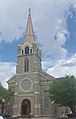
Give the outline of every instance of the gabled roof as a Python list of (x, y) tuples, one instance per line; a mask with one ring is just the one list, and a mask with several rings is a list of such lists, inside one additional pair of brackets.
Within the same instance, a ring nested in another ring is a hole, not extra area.
[(10, 78), (7, 82), (8, 84), (11, 83), (15, 82), (16, 76), (15, 74), (14, 76)]
[(56, 78), (52, 76), (42, 70), (38, 73), (47, 79), (50, 80), (54, 80)]

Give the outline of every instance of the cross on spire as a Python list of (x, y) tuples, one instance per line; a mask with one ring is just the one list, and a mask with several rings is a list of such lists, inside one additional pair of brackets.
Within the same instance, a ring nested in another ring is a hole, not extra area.
[(29, 16), (31, 16), (31, 8), (29, 8)]

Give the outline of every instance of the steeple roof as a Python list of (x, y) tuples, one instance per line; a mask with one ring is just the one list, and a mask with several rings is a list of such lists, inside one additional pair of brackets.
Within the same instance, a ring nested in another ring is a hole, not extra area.
[(34, 36), (33, 25), (32, 25), (31, 12), (29, 8), (29, 10), (28, 18), (27, 25), (25, 35), (25, 43), (27, 41), (31, 43), (33, 43), (35, 41)]

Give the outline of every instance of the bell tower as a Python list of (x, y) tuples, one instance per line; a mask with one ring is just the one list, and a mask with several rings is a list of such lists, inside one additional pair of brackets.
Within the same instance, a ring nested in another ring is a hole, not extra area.
[(40, 119), (48, 119), (48, 117), (51, 117), (53, 119), (52, 117), (55, 117), (55, 108), (54, 106), (49, 99), (48, 93), (48, 89), (50, 84), (53, 80), (55, 78), (51, 76), (42, 70), (41, 65), (41, 52), (38, 46), (38, 43), (36, 39), (35, 38), (34, 33), (31, 16), (31, 12), (29, 8), (28, 20), (27, 21), (27, 25), (24, 37), (24, 42), (23, 44), (19, 44), (18, 47), (17, 61), (16, 70), (16, 75), (15, 75), (8, 80), (9, 89), (10, 88), (11, 88), (13, 92), (13, 100), (11, 102), (11, 109), (12, 109), (10, 113), (11, 113), (12, 117), (15, 117), (17, 119), (17, 118), (22, 119), (31, 117), (31, 116), (35, 118), (36, 117)]
[(16, 72), (18, 75), (18, 73), (33, 72), (39, 72), (37, 71), (41, 70), (41, 52), (38, 46), (38, 43), (34, 36), (33, 25), (32, 26), (31, 12), (29, 8), (29, 11), (28, 18), (26, 30), (24, 38), (24, 43), (23, 44), (19, 44), (18, 47), (18, 55), (17, 60), (18, 58), (17, 63)]

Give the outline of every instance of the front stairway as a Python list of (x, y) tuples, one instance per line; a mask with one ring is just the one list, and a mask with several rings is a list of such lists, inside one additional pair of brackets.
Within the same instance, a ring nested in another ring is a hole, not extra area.
[(45, 117), (34, 118), (30, 117), (32, 118), (19, 118), (22, 119), (55, 119), (57, 118)]
[(15, 117), (12, 119), (57, 119), (57, 117)]

